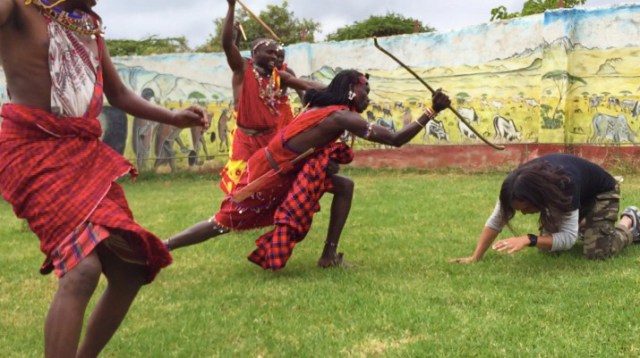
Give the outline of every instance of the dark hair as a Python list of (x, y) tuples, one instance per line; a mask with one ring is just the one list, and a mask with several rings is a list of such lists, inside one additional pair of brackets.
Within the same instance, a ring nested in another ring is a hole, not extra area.
[(570, 179), (562, 167), (556, 167), (545, 161), (535, 161), (522, 164), (508, 175), (503, 182), (500, 192), (501, 215), (506, 225), (516, 214), (511, 202), (515, 200), (528, 202), (540, 211), (540, 227), (547, 232), (554, 232), (558, 231), (557, 218), (567, 212), (572, 210), (572, 197), (567, 191)]
[(349, 98), (349, 92), (352, 86), (359, 84), (360, 80), (363, 76), (368, 79), (368, 75), (359, 72), (355, 70), (343, 70), (337, 74), (326, 88), (321, 90), (313, 89), (306, 91), (303, 102), (311, 107), (325, 107), (331, 105), (349, 105), (351, 101)]

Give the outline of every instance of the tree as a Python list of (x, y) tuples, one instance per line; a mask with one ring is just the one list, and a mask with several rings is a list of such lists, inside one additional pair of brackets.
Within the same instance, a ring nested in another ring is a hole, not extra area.
[(127, 56), (136, 55), (143, 56), (157, 54), (190, 52), (191, 50), (188, 45), (187, 41), (185, 37), (158, 38), (155, 34), (140, 40), (114, 39), (106, 41), (107, 48), (111, 56)]
[(562, 3), (557, 0), (528, 0), (524, 3), (522, 11), (520, 12), (509, 13), (504, 5), (499, 6), (491, 10), (491, 16), (490, 21), (507, 19), (526, 16), (545, 12), (546, 10), (557, 9), (561, 3), (564, 8), (572, 8), (576, 6), (585, 4), (587, 0), (564, 0)]
[(468, 93), (464, 92), (460, 92), (456, 94), (456, 101), (459, 106), (463, 106), (468, 100), (470, 97), (470, 95)]
[(552, 115), (549, 119), (549, 125), (545, 128), (559, 128), (563, 123), (557, 118), (559, 110), (558, 109), (566, 93), (568, 95), (578, 88), (577, 84), (581, 83), (586, 85), (586, 81), (580, 77), (575, 76), (564, 70), (555, 70), (546, 73), (542, 77), (543, 80), (551, 80), (553, 81), (558, 92), (558, 102), (556, 105)]
[(371, 16), (367, 19), (361, 22), (356, 22), (352, 25), (340, 28), (334, 33), (328, 35), (326, 39), (334, 41), (340, 41), (356, 39), (361, 39), (375, 37), (379, 37), (413, 33), (432, 32), (436, 29), (423, 24), (418, 20), (410, 18), (406, 18), (401, 15), (394, 13), (388, 13), (384, 16)]
[[(314, 34), (320, 30), (320, 24), (309, 19), (300, 19), (296, 18), (294, 12), (288, 10), (288, 1), (283, 1), (282, 6), (272, 5), (267, 5), (267, 10), (259, 13), (258, 16), (269, 26), (285, 45), (302, 42), (314, 42)], [(249, 16), (245, 10), (241, 9), (236, 9), (236, 19), (241, 25), (247, 37), (247, 41), (240, 41), (240, 50), (249, 50), (252, 41), (259, 38), (271, 38), (270, 34), (254, 19)], [(221, 43), (222, 33), (225, 17), (214, 19), (216, 29), (215, 34), (211, 34), (206, 43), (196, 49), (197, 52), (223, 52)]]

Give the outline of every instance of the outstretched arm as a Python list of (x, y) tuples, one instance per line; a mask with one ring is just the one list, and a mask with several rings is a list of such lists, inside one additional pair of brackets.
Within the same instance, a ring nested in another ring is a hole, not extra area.
[(228, 10), (223, 27), (222, 38), (222, 44), (229, 66), (234, 73), (242, 73), (244, 70), (244, 60), (236, 43), (238, 41), (234, 41), (235, 7), (235, 0), (227, 0), (228, 4)]
[(197, 106), (193, 106), (179, 112), (173, 112), (150, 102), (137, 95), (123, 84), (110, 58), (106, 44), (103, 41), (103, 57), (102, 62), (104, 78), (104, 92), (110, 104), (134, 116), (147, 119), (158, 122), (172, 125), (181, 128), (198, 126), (209, 127), (209, 120), (204, 110)]
[[(298, 89), (294, 88), (294, 89), (296, 92), (301, 101), (303, 100), (304, 96), (305, 90), (301, 89)], [(285, 71), (295, 77), (297, 77), (294, 71), (289, 67), (287, 67)]]
[(480, 261), (485, 253), (498, 235), (499, 231), (496, 230), (487, 226), (483, 230), (480, 235), (476, 248), (472, 256), (452, 259), (448, 262), (465, 263), (470, 263)]
[(282, 85), (292, 88), (296, 90), (305, 91), (311, 89), (316, 89), (320, 90), (326, 88), (326, 85), (319, 82), (311, 81), (306, 80), (298, 78), (293, 74), (287, 71), (278, 70), (281, 80)]
[(435, 93), (432, 99), (433, 109), (428, 108), (423, 115), (414, 122), (406, 126), (400, 132), (394, 132), (384, 127), (365, 121), (361, 116), (357, 115), (353, 116), (347, 115), (339, 117), (337, 121), (342, 121), (341, 125), (348, 131), (359, 137), (378, 143), (399, 147), (407, 143), (425, 127), (428, 121), (432, 119), (436, 114), (450, 105), (450, 98), (438, 90)]
[(12, 15), (14, 12), (16, 7), (15, 2), (15, 0), (0, 0), (0, 29), (2, 29), (8, 20)]

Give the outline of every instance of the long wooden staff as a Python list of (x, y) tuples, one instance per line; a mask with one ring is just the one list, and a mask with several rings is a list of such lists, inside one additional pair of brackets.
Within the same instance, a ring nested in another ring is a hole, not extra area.
[(249, 9), (241, 0), (236, 0), (237, 3), (240, 4), (243, 9), (251, 16), (263, 26), (270, 34), (273, 38), (279, 42), (281, 42), (280, 38), (279, 38), (267, 24), (263, 22), (263, 20)]
[[(374, 37), (374, 43), (375, 47), (384, 53), (391, 58), (411, 74), (419, 81), (433, 94), (435, 93), (435, 90), (427, 83), (415, 72), (396, 57), (385, 49), (379, 45), (376, 37)], [(504, 146), (497, 145), (492, 143), (481, 135), (469, 122), (450, 105), (447, 107), (475, 134), (485, 143), (493, 148), (497, 150), (505, 150)]]
[[(241, 202), (262, 188), (263, 185), (268, 182), (272, 178), (277, 176), (281, 173), (282, 169), (281, 168), (277, 170), (272, 169), (258, 178), (255, 179), (248, 184), (243, 188), (232, 194), (232, 200), (237, 203)], [(309, 148), (309, 149), (292, 160), (291, 160), (290, 164), (293, 166), (314, 152), (315, 148)]]

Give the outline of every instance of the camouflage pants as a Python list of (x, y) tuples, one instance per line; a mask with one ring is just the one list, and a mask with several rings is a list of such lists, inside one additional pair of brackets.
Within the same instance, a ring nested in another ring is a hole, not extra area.
[(624, 226), (617, 224), (620, 198), (619, 184), (617, 184), (615, 190), (597, 195), (595, 202), (587, 211), (584, 224), (580, 230), (584, 238), (583, 255), (588, 259), (605, 259), (621, 252), (623, 248), (631, 244), (633, 240), (630, 230)]

